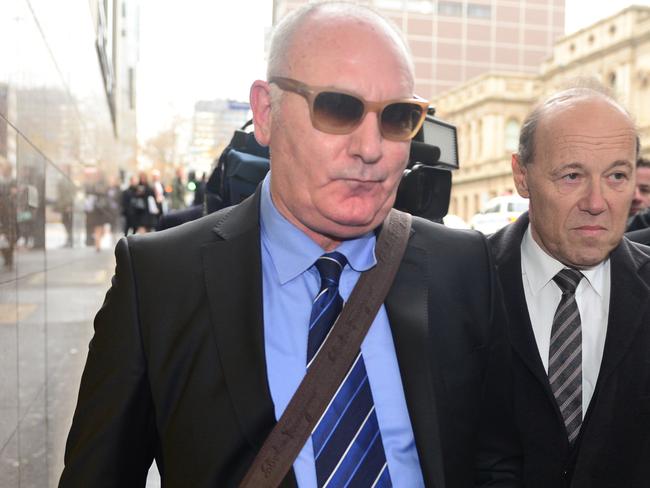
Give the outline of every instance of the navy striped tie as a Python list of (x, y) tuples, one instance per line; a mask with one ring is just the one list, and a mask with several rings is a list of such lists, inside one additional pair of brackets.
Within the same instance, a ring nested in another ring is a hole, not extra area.
[[(314, 453), (318, 487), (388, 487), (392, 486), (363, 357), (360, 350), (353, 364), (312, 433), (312, 441)], [(322, 256), (314, 263), (321, 276), (321, 288), (313, 303), (308, 341), (307, 360), (308, 369), (344, 305), (338, 290), (339, 279), (347, 260), (340, 252), (332, 252)]]

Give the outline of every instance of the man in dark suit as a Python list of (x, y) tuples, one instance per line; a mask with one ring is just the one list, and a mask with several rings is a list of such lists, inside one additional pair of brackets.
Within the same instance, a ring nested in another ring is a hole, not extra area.
[[(268, 81), (255, 81), (250, 92), (257, 140), (271, 146), (271, 170), (254, 196), (237, 205), (167, 231), (124, 239), (116, 246), (117, 267), (111, 288), (98, 315), (66, 451), (61, 487), (142, 486), (154, 456), (165, 486), (228, 487), (238, 485), (307, 370), (307, 350), (320, 318), (310, 319), (311, 306), (333, 287), (346, 300), (361, 272), (374, 266), (375, 233), (390, 210), (408, 157), (410, 140), (424, 118), (426, 105), (413, 97), (413, 71), (404, 42), (390, 24), (371, 10), (348, 3), (308, 4), (277, 26), (270, 52)], [(516, 487), (518, 483), (518, 448), (511, 423), (507, 343), (500, 297), (486, 242), (479, 234), (452, 230), (415, 218), (408, 246), (391, 289), (362, 344), (360, 353), (343, 386), (362, 369), (357, 390), (342, 388), (336, 396), (366, 391), (340, 410), (332, 432), (317, 449), (318, 426), (301, 451), (282, 486), (343, 486), (345, 476), (356, 486), (425, 486), (457, 488), (476, 486)], [(339, 268), (340, 278), (320, 278), (322, 261)], [(348, 423), (362, 403), (368, 408), (359, 430)], [(376, 469), (366, 483), (354, 482), (361, 470)], [(337, 452), (334, 444), (347, 436), (351, 439)]]
[(523, 480), (526, 487), (563, 488), (647, 487), (650, 479), (650, 312), (650, 261), (646, 249), (622, 237), (634, 189), (634, 174), (638, 148), (635, 127), (628, 114), (609, 95), (594, 88), (570, 88), (551, 97), (531, 112), (521, 128), (519, 151), (511, 161), (517, 192), (530, 200), (529, 212), (488, 239), (496, 258), (508, 312), (515, 381), (515, 417), (523, 447)]

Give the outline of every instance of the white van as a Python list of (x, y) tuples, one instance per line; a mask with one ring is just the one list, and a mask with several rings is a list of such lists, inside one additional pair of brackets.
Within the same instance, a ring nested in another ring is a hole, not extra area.
[(471, 218), (470, 223), (471, 228), (478, 230), (487, 235), (494, 233), (506, 225), (514, 221), (524, 212), (528, 210), (529, 200), (516, 195), (508, 195), (492, 198), (486, 203), (480, 213), (476, 214)]

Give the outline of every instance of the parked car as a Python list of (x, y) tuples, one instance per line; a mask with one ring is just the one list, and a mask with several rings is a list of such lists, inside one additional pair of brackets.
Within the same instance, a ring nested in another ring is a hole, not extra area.
[(469, 229), (470, 227), (462, 218), (456, 215), (452, 214), (448, 214), (443, 217), (443, 221), (444, 225), (451, 228), (460, 229)]
[(514, 221), (524, 212), (528, 210), (529, 201), (519, 196), (513, 195), (501, 196), (490, 199), (484, 206), (480, 213), (474, 215), (470, 221), (470, 227), (479, 231), (487, 235), (494, 233), (506, 225)]

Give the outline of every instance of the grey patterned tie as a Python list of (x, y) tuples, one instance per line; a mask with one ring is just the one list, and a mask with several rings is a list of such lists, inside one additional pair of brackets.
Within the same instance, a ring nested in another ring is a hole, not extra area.
[(553, 320), (550, 343), (548, 372), (550, 385), (564, 420), (569, 442), (573, 443), (579, 433), (582, 419), (582, 344), (580, 315), (575, 298), (575, 291), (583, 276), (577, 269), (565, 268), (558, 273), (553, 279), (562, 291), (562, 296)]

